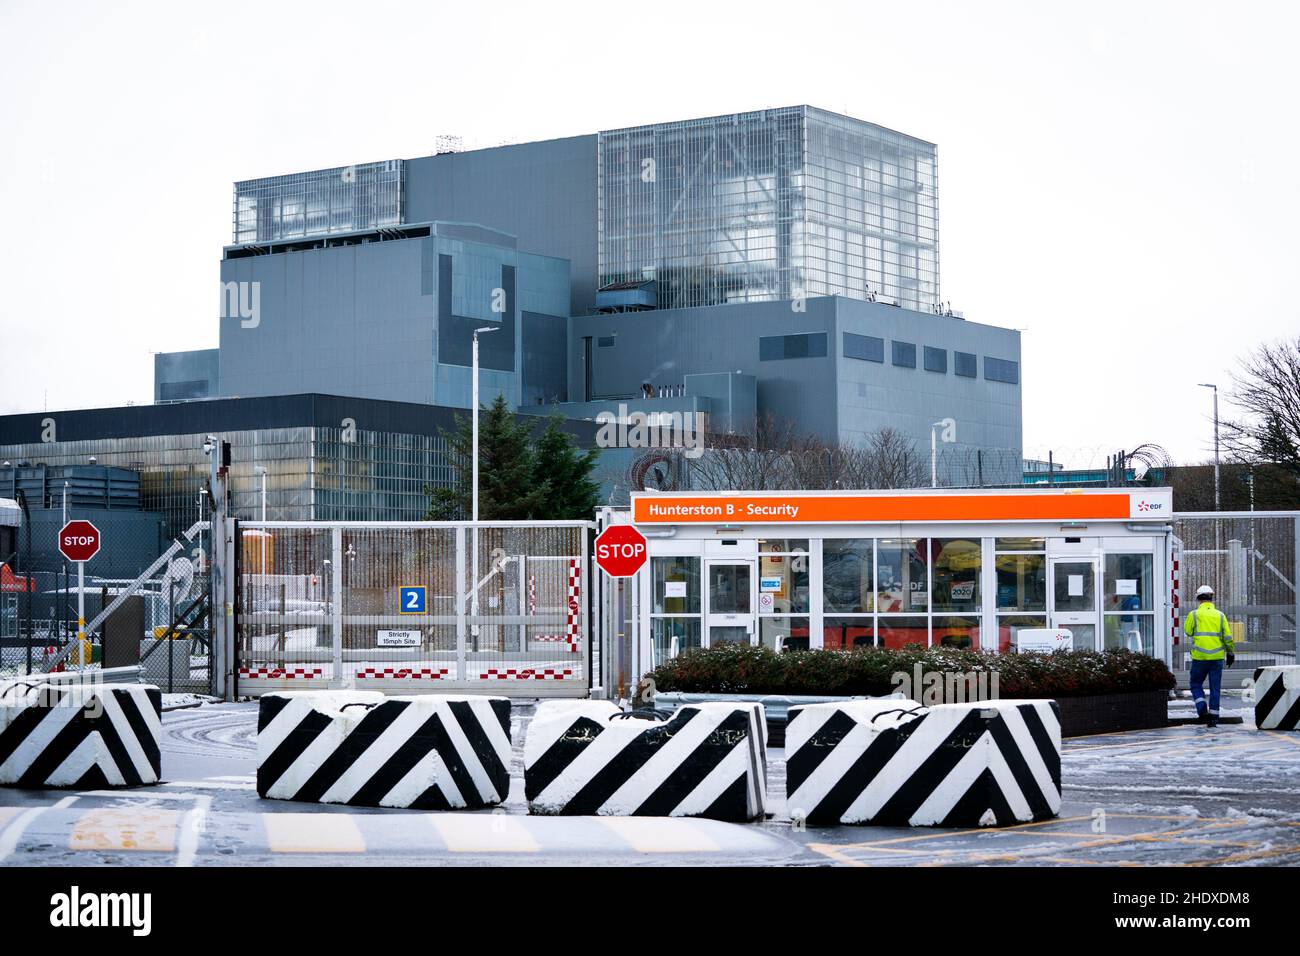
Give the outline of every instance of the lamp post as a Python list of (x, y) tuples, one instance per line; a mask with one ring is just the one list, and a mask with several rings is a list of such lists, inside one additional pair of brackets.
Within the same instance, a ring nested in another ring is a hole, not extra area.
[[(477, 616), (478, 608), (478, 572), (479, 566), (478, 544), (479, 496), (479, 346), (478, 335), (499, 331), (499, 326), (476, 328), (473, 333), (472, 346), (472, 527), (471, 614)], [(477, 640), (478, 627), (476, 622), (471, 628), (471, 632)]]
[(1211, 388), (1213, 392), (1214, 440), (1214, 479), (1215, 511), (1221, 511), (1220, 480), (1220, 451), (1219, 428), (1219, 411), (1217, 385), (1210, 383), (1200, 383), (1199, 387)]

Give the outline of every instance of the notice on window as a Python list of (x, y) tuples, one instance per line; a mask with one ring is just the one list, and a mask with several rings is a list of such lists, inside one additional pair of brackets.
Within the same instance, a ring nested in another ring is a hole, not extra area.
[(951, 599), (955, 602), (970, 601), (974, 598), (975, 583), (973, 580), (965, 582), (953, 582), (951, 585)]
[(783, 587), (783, 578), (779, 576), (773, 576), (771, 577), (760, 577), (760, 592), (769, 592), (778, 593), (782, 591)]
[(1075, 597), (1080, 597), (1084, 595), (1084, 576), (1072, 574), (1068, 576), (1067, 588), (1068, 586), (1068, 596)]
[(665, 582), (664, 598), (685, 598), (687, 595), (687, 585), (685, 581), (677, 582)]
[(1138, 593), (1137, 588), (1138, 583), (1136, 579), (1118, 579), (1116, 582), (1116, 595), (1135, 595)]
[(759, 611), (763, 614), (770, 614), (774, 612), (775, 608), (775, 595), (770, 592), (764, 592), (759, 595)]

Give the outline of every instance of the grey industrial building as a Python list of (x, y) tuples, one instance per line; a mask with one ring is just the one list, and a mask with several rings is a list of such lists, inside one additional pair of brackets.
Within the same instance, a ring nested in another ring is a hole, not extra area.
[[(483, 399), (502, 393), (517, 410), (588, 421), (586, 443), (601, 412), (699, 411), (714, 433), (743, 432), (762, 417), (778, 417), (828, 441), (855, 444), (884, 426), (898, 429), (924, 453), (935, 422), (952, 419), (939, 476), (946, 483), (973, 483), (972, 456), (981, 455), (978, 480), (990, 484), (1020, 481), (1021, 373), (1018, 332), (966, 320), (940, 304), (936, 146), (923, 140), (813, 107), (801, 106), (610, 130), (585, 136), (345, 166), (236, 182), (230, 243), (221, 253), (217, 347), (156, 355), (154, 407), (59, 413), (58, 443), (44, 443), (30, 425), (42, 416), (12, 416), (0, 423), (0, 454), (58, 464), (99, 460), (142, 469), (144, 497), (171, 486), (182, 500), (196, 499), (202, 434), (218, 430), (236, 438), (236, 511), (251, 515), (254, 486), (239, 470), (270, 466), (269, 509), (273, 517), (417, 517), (424, 488), (449, 477), (437, 429), (470, 404), (470, 343), (475, 329), (494, 329), (480, 336)], [(364, 402), (402, 404), (401, 424), (373, 425), (333, 404), (379, 409)], [(607, 455), (601, 476), (613, 501), (625, 496), (627, 456)], [(350, 416), (370, 438), (336, 455), (341, 420)], [(344, 488), (344, 472), (356, 455), (376, 483)], [(162, 460), (184, 460), (185, 482), (169, 476)]]

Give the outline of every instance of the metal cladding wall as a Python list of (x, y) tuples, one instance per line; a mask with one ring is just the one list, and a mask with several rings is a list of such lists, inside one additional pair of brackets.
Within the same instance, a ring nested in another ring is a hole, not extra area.
[[(985, 378), (985, 360), (991, 358), (1020, 363), (1019, 332), (944, 316), (838, 297), (804, 299), (801, 312), (788, 301), (583, 317), (573, 319), (569, 350), (569, 396), (584, 395), (584, 338), (591, 338), (593, 400), (611, 402), (636, 395), (646, 379), (656, 386), (682, 384), (686, 375), (736, 371), (757, 377), (758, 413), (792, 420), (827, 439), (857, 446), (883, 426), (901, 430), (928, 459), (931, 422), (953, 418), (956, 441), (942, 445), (940, 459), (954, 470), (977, 449), (985, 451), (983, 480), (988, 484), (1018, 482), (1022, 437), (1021, 384), (996, 381)], [(802, 334), (825, 335), (825, 353), (795, 358), (764, 358), (762, 338)], [(845, 333), (880, 338), (882, 362), (845, 357)], [(915, 346), (915, 368), (893, 364), (893, 342)], [(945, 372), (927, 371), (924, 359), (926, 346), (945, 351)], [(975, 378), (956, 374), (956, 351), (976, 356)], [(975, 475), (950, 474), (950, 482), (975, 484)]]
[[(236, 315), (220, 318), (222, 395), (274, 395), (305, 391), (335, 392), (364, 398), (470, 407), (470, 340), (474, 327), (501, 325), (501, 332), (483, 339), (482, 386), (485, 403), (500, 391), (514, 406), (520, 402), (520, 312), (563, 316), (569, 300), (569, 264), (563, 259), (517, 251), (509, 236), (489, 242), (466, 237), (492, 238), (498, 234), (458, 224), (435, 223), (434, 235), (230, 259), (221, 262), (221, 282), (259, 283), (259, 308), (256, 320)], [(504, 289), (504, 317), (494, 292)]]
[(395, 401), (434, 403), (435, 391), (433, 369), (436, 296), (422, 290), (422, 240), (417, 238), (222, 260), (221, 282), (260, 282), (260, 313), (256, 322), (235, 315), (220, 318), (221, 390), (227, 396), (260, 396), (306, 392), (328, 392)]
[[(806, 299), (804, 312), (794, 312), (789, 302), (754, 303), (573, 318), (569, 360), (570, 397), (584, 395), (584, 337), (592, 337), (593, 377), (591, 392), (593, 401), (636, 397), (644, 380), (656, 386), (683, 384), (685, 375), (737, 371), (758, 377), (758, 412), (799, 421), (806, 428), (830, 439), (837, 427), (834, 359), (829, 351), (835, 323), (835, 298)], [(760, 360), (760, 337), (821, 332), (829, 346), (825, 357), (769, 362)], [(613, 343), (600, 347), (600, 339)]]
[(594, 305), (597, 265), (597, 138), (595, 134), (405, 160), (405, 221), (414, 222), (442, 220), (477, 223), (515, 235), (520, 249), (568, 259), (572, 264), (571, 314), (583, 315)]

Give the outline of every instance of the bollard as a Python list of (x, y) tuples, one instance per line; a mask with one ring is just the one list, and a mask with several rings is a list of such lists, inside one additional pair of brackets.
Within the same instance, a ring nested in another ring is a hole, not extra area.
[(0, 685), (0, 785), (34, 788), (74, 787), (80, 789), (132, 787), (158, 783), (161, 775), (161, 695), (157, 686), (136, 684), (58, 683), (19, 679)]
[(628, 714), (606, 701), (550, 701), (542, 703), (530, 724), (524, 749), (525, 793), (531, 814), (689, 816), (734, 821), (755, 820), (766, 812), (766, 729), (761, 703), (709, 703), (685, 705), (671, 715), (652, 712)]
[(1060, 808), (1060, 724), (1055, 700), (989, 701), (924, 707), (911, 701), (867, 701), (810, 705), (792, 710), (786, 733), (787, 807), (810, 825), (867, 824), (898, 826), (1001, 826), (1056, 817)]
[(1254, 673), (1254, 688), (1255, 702), (1254, 715), (1257, 728), (1261, 730), (1300, 730), (1300, 665), (1258, 667)]
[(292, 691), (266, 694), (259, 698), (257, 792), (264, 798), (361, 806), (441, 810), (495, 806), (508, 796), (511, 747), (509, 735), (510, 701), (502, 697), (431, 695), (392, 697), (368, 691)]

